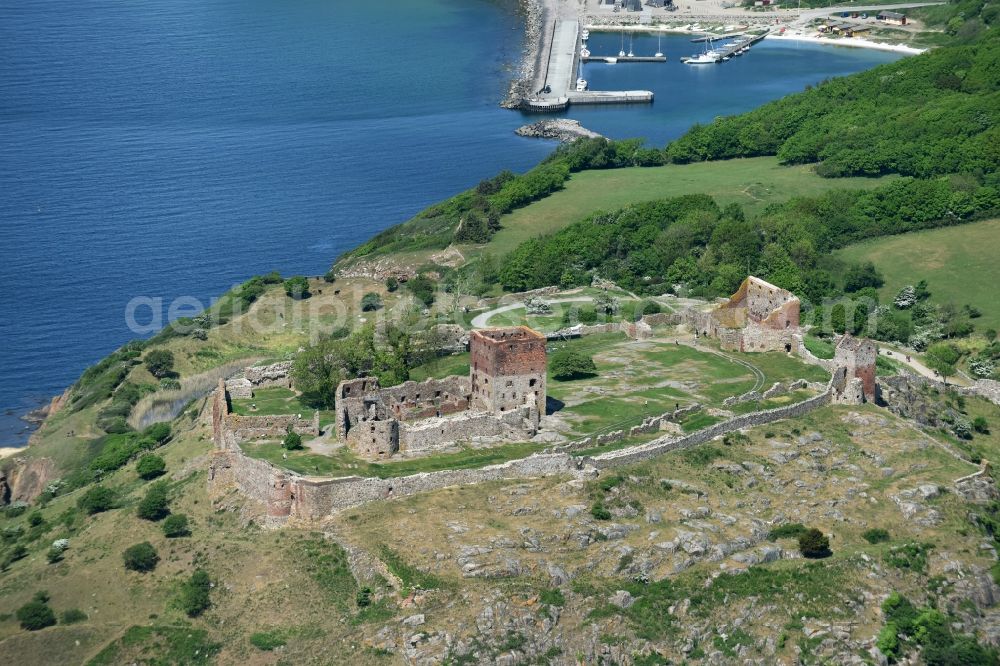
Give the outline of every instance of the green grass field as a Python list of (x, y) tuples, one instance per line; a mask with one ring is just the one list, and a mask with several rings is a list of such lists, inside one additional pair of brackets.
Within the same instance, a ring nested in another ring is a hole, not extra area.
[(885, 286), (879, 291), (883, 302), (889, 302), (903, 286), (924, 279), (928, 281), (933, 302), (952, 302), (959, 306), (971, 304), (979, 308), (984, 315), (976, 321), (977, 328), (1000, 328), (1000, 301), (996, 298), (994, 285), (1000, 280), (1000, 262), (997, 258), (997, 248), (1000, 244), (1000, 220), (988, 220), (959, 226), (905, 234), (852, 245), (838, 252), (836, 256), (849, 262), (872, 261), (885, 276)]
[(824, 179), (814, 174), (811, 166), (781, 166), (774, 157), (756, 158), (655, 167), (588, 171), (574, 174), (562, 190), (502, 218), (501, 223), (503, 227), (486, 247), (488, 251), (501, 255), (511, 251), (520, 243), (538, 235), (555, 231), (598, 210), (611, 211), (633, 203), (688, 194), (703, 193), (714, 197), (720, 205), (739, 203), (751, 213), (759, 211), (769, 204), (786, 200), (795, 196), (811, 196), (831, 189), (846, 188), (872, 188), (884, 183), (886, 179), (850, 178)]

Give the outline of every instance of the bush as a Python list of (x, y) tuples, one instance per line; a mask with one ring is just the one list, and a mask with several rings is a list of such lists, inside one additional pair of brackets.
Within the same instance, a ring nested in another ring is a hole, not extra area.
[(819, 530), (815, 528), (811, 528), (799, 536), (798, 540), (800, 553), (807, 558), (818, 559), (828, 557), (833, 553), (830, 549), (829, 539)]
[(260, 650), (265, 651), (272, 651), (277, 648), (284, 646), (286, 642), (278, 632), (258, 632), (250, 635), (250, 643)]
[(554, 353), (549, 360), (549, 369), (553, 377), (560, 380), (575, 379), (595, 375), (597, 370), (592, 358), (582, 353), (567, 348)]
[(190, 617), (195, 617), (199, 615), (210, 606), (209, 594), (211, 587), (211, 582), (207, 573), (199, 569), (194, 572), (189, 580), (185, 581), (181, 587), (179, 601), (181, 609)]
[(73, 624), (88, 620), (88, 615), (80, 609), (73, 608), (75, 609), (69, 609), (63, 612), (61, 618), (61, 624)]
[(173, 353), (168, 350), (161, 349), (157, 349), (149, 352), (144, 359), (144, 363), (149, 371), (154, 377), (161, 378), (173, 375), (174, 357)]
[(302, 276), (295, 276), (284, 281), (283, 285), (286, 295), (294, 299), (304, 299), (310, 296), (308, 280)]
[(63, 554), (65, 549), (52, 546), (48, 551), (46, 556), (47, 560), (50, 564), (55, 564), (63, 559)]
[(283, 447), (288, 450), (298, 450), (303, 448), (302, 440), (301, 436), (297, 433), (290, 431), (286, 435), (283, 441)]
[(152, 571), (156, 566), (160, 559), (154, 547), (148, 542), (143, 542), (130, 547), (123, 552), (124, 568), (142, 573)]
[(336, 280), (336, 274), (333, 270), (329, 270), (324, 274), (323, 278), (326, 283), (334, 283)]
[(359, 608), (364, 608), (370, 606), (372, 602), (372, 590), (368, 587), (363, 587), (356, 592), (356, 603)]
[(379, 294), (374, 292), (369, 292), (362, 297), (361, 304), (361, 308), (363, 312), (375, 311), (382, 308), (383, 306), (382, 300)]
[(159, 445), (165, 443), (169, 438), (171, 434), (171, 427), (169, 423), (161, 422), (150, 426), (143, 431), (143, 438), (151, 440)]
[(885, 529), (877, 528), (866, 530), (862, 535), (865, 540), (872, 544), (876, 544), (890, 541), (890, 534)]
[(77, 503), (78, 507), (90, 515), (106, 511), (114, 507), (116, 496), (113, 490), (103, 486), (97, 485), (87, 490), (79, 499)]
[(16, 617), (20, 624), (21, 628), (31, 631), (36, 631), (56, 624), (56, 617), (54, 613), (47, 603), (36, 598), (20, 607), (16, 612)]
[(398, 288), (399, 284), (397, 278), (393, 277), (394, 276), (389, 276), (386, 281), (386, 287), (389, 292), (395, 292)]
[(434, 303), (435, 297), (435, 285), (433, 281), (425, 275), (421, 274), (407, 281), (406, 286), (409, 291), (411, 291), (418, 300), (423, 303), (425, 307), (429, 307)]
[(162, 528), (164, 535), (168, 538), (173, 538), (182, 537), (190, 535), (189, 523), (185, 514), (174, 514), (167, 517), (162, 524)]
[(139, 477), (145, 480), (149, 480), (155, 478), (164, 474), (166, 468), (164, 460), (160, 456), (153, 454), (146, 454), (141, 457), (137, 463), (136, 470)]
[(602, 503), (598, 502), (593, 505), (591, 509), (591, 513), (594, 518), (600, 520), (608, 520), (612, 518), (611, 513), (607, 509)]
[(149, 487), (144, 497), (139, 503), (137, 509), (137, 516), (143, 519), (153, 521), (157, 521), (162, 519), (169, 515), (169, 503), (167, 495), (167, 485), (163, 482), (157, 482)]
[(806, 527), (799, 523), (790, 523), (776, 527), (769, 532), (768, 539), (772, 541), (785, 538), (799, 538), (808, 531)]
[(988, 434), (990, 433), (988, 421), (984, 417), (980, 416), (974, 418), (972, 422), (972, 429), (976, 432), (982, 434)]

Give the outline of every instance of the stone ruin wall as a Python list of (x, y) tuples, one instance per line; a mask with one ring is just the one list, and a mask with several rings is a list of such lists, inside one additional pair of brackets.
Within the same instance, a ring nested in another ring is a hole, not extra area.
[(419, 383), (411, 381), (392, 387), (381, 388), (376, 391), (378, 399), (382, 401), (396, 418), (405, 421), (409, 421), (462, 412), (468, 409), (471, 390), (469, 377), (450, 376), (443, 379), (429, 379)]
[(347, 433), (346, 442), (349, 447), (359, 455), (371, 459), (381, 459), (388, 458), (400, 450), (400, 426), (399, 421), (392, 419), (380, 421), (376, 420), (358, 423)]
[(289, 430), (301, 435), (318, 436), (320, 432), (319, 425), (319, 411), (314, 412), (310, 419), (295, 414), (279, 415), (249, 415), (245, 416), (232, 413), (229, 407), (229, 397), (224, 380), (220, 379), (211, 401), (212, 413), (213, 440), (218, 448), (229, 448), (247, 439), (268, 439), (283, 438)]
[(528, 408), (521, 409), (497, 415), (485, 413), (471, 413), (456, 417), (447, 417), (427, 419), (414, 423), (401, 423), (399, 431), (399, 452), (413, 454), (426, 453), (441, 449), (445, 445), (460, 442), (469, 442), (479, 438), (503, 437), (515, 441), (530, 439), (536, 432), (531, 425), (531, 415)]
[(832, 391), (829, 387), (823, 394), (792, 405), (745, 414), (713, 425), (686, 436), (678, 438), (670, 437), (661, 438), (648, 443), (583, 459), (582, 463), (600, 469), (635, 463), (651, 459), (665, 452), (689, 448), (733, 431), (772, 423), (779, 420), (797, 417), (829, 404), (832, 396)]
[(738, 351), (749, 352), (788, 351), (793, 352), (797, 350), (798, 341), (791, 330), (771, 328), (751, 321), (740, 332)]
[(546, 338), (523, 326), (517, 329), (498, 329), (489, 334), (474, 330), (470, 339), (470, 353), (472, 409), (496, 413), (515, 410), (525, 404), (533, 404), (539, 416), (545, 413), (547, 364), (546, 347)]
[(876, 378), (877, 348), (871, 340), (855, 338), (845, 335), (836, 344), (833, 366), (847, 368), (848, 374), (861, 380), (864, 394), (867, 400), (875, 400), (876, 394)]
[(291, 372), (293, 365), (293, 361), (282, 361), (276, 363), (264, 366), (255, 366), (247, 367), (244, 372), (244, 377), (255, 387), (282, 386), (280, 387), (292, 388)]

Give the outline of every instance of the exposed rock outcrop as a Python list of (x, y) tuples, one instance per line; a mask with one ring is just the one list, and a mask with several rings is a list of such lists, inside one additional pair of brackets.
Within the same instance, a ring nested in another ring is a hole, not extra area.
[(581, 138), (601, 138), (600, 134), (582, 127), (579, 121), (568, 119), (551, 119), (539, 121), (519, 128), (514, 133), (526, 137), (548, 139), (554, 139), (564, 142), (571, 142)]

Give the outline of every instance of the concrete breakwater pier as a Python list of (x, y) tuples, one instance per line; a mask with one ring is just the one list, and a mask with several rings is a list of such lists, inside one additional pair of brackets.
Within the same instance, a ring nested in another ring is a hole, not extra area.
[[(542, 113), (563, 111), (572, 104), (611, 104), (652, 103), (654, 95), (652, 91), (643, 90), (625, 91), (576, 91), (576, 75), (581, 59), (580, 23), (575, 20), (557, 20), (551, 26), (548, 52), (543, 54), (544, 68), (540, 88), (521, 102), (522, 110)], [(626, 57), (618, 60), (632, 62), (665, 62), (665, 58)], [(588, 57), (584, 61), (604, 59)]]

